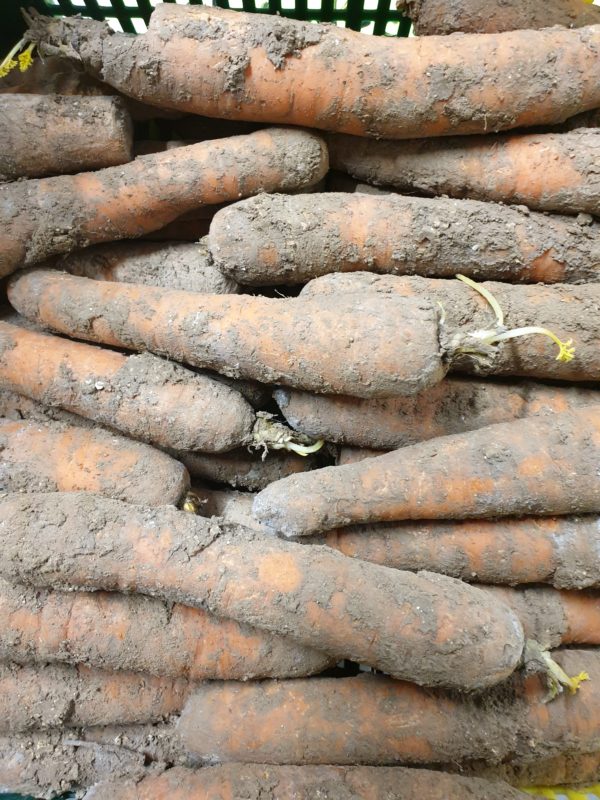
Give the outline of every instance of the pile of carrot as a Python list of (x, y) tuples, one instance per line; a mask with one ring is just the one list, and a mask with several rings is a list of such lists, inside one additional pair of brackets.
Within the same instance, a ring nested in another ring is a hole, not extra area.
[(198, 5), (157, 4), (145, 34), (127, 36), (94, 19), (26, 14), (27, 32), (0, 66), (0, 752), (0, 790), (53, 799), (68, 791), (85, 800), (427, 800), (556, 797), (563, 786), (582, 796), (600, 782), (600, 65), (600, 9), (585, 0), (397, 0), (414, 25), (414, 38), (369, 37), (341, 27)]

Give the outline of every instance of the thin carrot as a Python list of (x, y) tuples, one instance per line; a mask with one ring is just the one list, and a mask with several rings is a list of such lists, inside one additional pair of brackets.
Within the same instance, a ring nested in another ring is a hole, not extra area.
[(178, 730), (185, 747), (197, 758), (277, 764), (423, 764), (457, 762), (475, 758), (498, 763), (508, 758), (533, 760), (562, 753), (598, 751), (598, 695), (600, 691), (600, 655), (597, 650), (565, 650), (556, 652), (556, 660), (569, 675), (586, 672), (590, 679), (582, 683), (577, 694), (564, 693), (549, 702), (545, 677), (517, 675), (493, 692), (475, 695), (458, 695), (423, 688), (373, 675), (342, 679), (330, 678), (247, 684), (228, 682), (204, 684), (191, 695), (182, 714)]
[(424, 683), (470, 688), (492, 685), (510, 674), (521, 660), (524, 645), (521, 624), (507, 607), (467, 584), (437, 575), (403, 573), (345, 557), (327, 548), (306, 547), (177, 511), (171, 507), (147, 509), (89, 495), (59, 494), (51, 495), (13, 495), (0, 500), (0, 542), (2, 549), (0, 572), (8, 579), (43, 586), (75, 587), (140, 592), (193, 606), (288, 637), (302, 644), (342, 658), (369, 664), (393, 675)]
[(456, 137), (437, 140), (419, 139), (409, 142), (367, 141), (359, 137), (331, 136), (328, 140), (332, 166), (370, 183), (389, 185), (400, 191), (415, 191), (424, 194), (521, 204), (533, 209), (566, 213), (583, 212), (594, 215), (600, 214), (599, 181), (595, 168), (600, 157), (600, 131), (593, 129), (580, 129), (562, 133), (541, 133)]
[(559, 25), (571, 28), (576, 28), (600, 23), (600, 9), (583, 0), (546, 0), (542, 3), (537, 0), (505, 0), (500, 4), (491, 6), (487, 0), (397, 0), (396, 7), (412, 19), (414, 31), (417, 36), (438, 35), (447, 35), (455, 32), (474, 33), (496, 33), (506, 31), (529, 29), (541, 29)]
[(91, 244), (138, 237), (163, 227), (184, 213), (206, 204), (214, 204), (260, 192), (297, 188), (318, 181), (327, 170), (327, 153), (323, 141), (308, 132), (282, 129), (270, 129), (243, 136), (197, 144), (139, 158), (125, 165), (73, 176), (61, 176), (8, 184), (0, 188), (0, 276), (8, 275), (20, 266), (27, 265)]
[(366, 397), (413, 394), (441, 380), (446, 370), (440, 353), (438, 310), (427, 301), (377, 295), (314, 298), (275, 298), (229, 295), (201, 295), (151, 287), (95, 281), (39, 268), (14, 278), (9, 290), (10, 303), (27, 318), (74, 337), (132, 349), (155, 352), (195, 366), (212, 368), (232, 377), (244, 377), (268, 383), (281, 383), (323, 392), (340, 393)]
[(145, 444), (135, 442), (99, 428), (81, 428), (57, 422), (38, 423), (0, 419), (0, 446), (2, 453), (2, 462), (0, 466), (0, 489), (6, 492), (94, 492), (133, 503), (142, 503), (150, 506), (179, 503), (189, 486), (189, 476), (184, 466), (173, 458)]
[(385, 196), (332, 192), (308, 195), (263, 194), (228, 206), (215, 214), (210, 225), (209, 247), (216, 266), (242, 284), (259, 285), (300, 283), (330, 272), (352, 272), (362, 269), (377, 273), (414, 274), (432, 277), (454, 277), (458, 272), (480, 280), (560, 283), (600, 281), (600, 271), (595, 243), (600, 233), (600, 223), (590, 221), (578, 222), (567, 216), (550, 216), (493, 203), (443, 198), (404, 197), (393, 193)]
[(168, 604), (148, 597), (98, 592), (49, 592), (0, 581), (0, 655), (2, 659), (23, 664), (34, 662), (60, 662), (85, 665), (108, 670), (124, 670), (168, 677), (184, 677), (191, 680), (214, 679), (244, 680), (265, 677), (299, 677), (319, 672), (331, 665), (331, 659), (322, 653), (299, 646), (293, 642), (226, 619), (218, 619), (200, 609)]
[[(135, 39), (114, 33), (107, 24), (88, 20), (29, 17), (29, 37), (45, 54), (59, 51), (81, 64), (85, 70), (128, 95), (156, 105), (208, 116), (307, 126), (367, 136), (403, 138), (479, 132), (558, 122), (580, 111), (600, 106), (600, 75), (596, 50), (600, 29), (523, 31), (486, 36), (465, 36), (453, 41), (420, 39), (366, 39), (354, 31), (265, 15), (257, 16), (211, 7), (193, 7), (164, 4), (153, 10), (148, 32)], [(143, 68), (150, 61), (157, 66), (154, 71)]]
[(595, 467), (600, 457), (600, 404), (546, 417), (537, 417), (489, 426), (477, 430), (431, 440), (393, 451), (387, 454), (342, 467), (328, 467), (277, 481), (258, 494), (254, 502), (254, 513), (260, 522), (286, 536), (306, 535), (350, 524), (409, 519), (461, 519), (529, 514), (538, 515), (600, 513), (600, 488)]

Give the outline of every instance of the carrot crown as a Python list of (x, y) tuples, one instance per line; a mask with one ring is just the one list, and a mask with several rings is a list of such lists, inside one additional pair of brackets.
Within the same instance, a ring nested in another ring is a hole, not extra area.
[(4, 77), (13, 69), (18, 66), (21, 72), (26, 71), (32, 63), (33, 59), (33, 51), (36, 46), (34, 42), (27, 45), (27, 40), (23, 37), (11, 50), (4, 59), (0, 63), (0, 78)]

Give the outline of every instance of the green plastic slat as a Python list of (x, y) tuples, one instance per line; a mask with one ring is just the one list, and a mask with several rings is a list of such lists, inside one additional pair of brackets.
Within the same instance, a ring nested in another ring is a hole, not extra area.
[(363, 16), (363, 0), (348, 0), (348, 2), (345, 17), (347, 27), (358, 32), (360, 30)]
[(390, 9), (390, 0), (378, 0), (377, 8), (374, 20), (374, 24), (373, 35), (383, 35), (385, 32), (386, 25), (390, 18), (387, 13)]

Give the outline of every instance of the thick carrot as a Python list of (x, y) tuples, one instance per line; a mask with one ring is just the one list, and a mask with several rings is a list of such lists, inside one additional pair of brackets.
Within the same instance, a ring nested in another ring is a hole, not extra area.
[(331, 165), (369, 183), (389, 185), (401, 191), (414, 191), (428, 195), (448, 195), (455, 198), (467, 198), (525, 205), (532, 209), (570, 213), (584, 212), (595, 215), (600, 214), (600, 178), (596, 170), (600, 155), (600, 131), (593, 129), (581, 129), (563, 133), (521, 134), (459, 137), (435, 141), (421, 139), (410, 142), (370, 142), (358, 137), (342, 136), (329, 136)]
[(72, 274), (95, 279), (157, 286), (203, 293), (227, 294), (239, 292), (239, 288), (235, 282), (209, 264), (209, 256), (205, 243), (168, 242), (164, 244), (144, 241), (129, 241), (105, 244), (78, 251), (57, 259), (50, 265)]
[[(481, 132), (562, 121), (568, 116), (600, 105), (600, 76), (597, 53), (600, 29), (523, 31), (484, 37), (466, 36), (458, 40), (390, 39), (367, 40), (351, 30), (212, 8), (163, 5), (153, 11), (148, 32), (135, 40), (112, 32), (107, 24), (86, 20), (31, 18), (29, 35), (44, 52), (55, 52), (56, 47), (81, 63), (86, 71), (129, 95), (159, 106), (210, 116), (301, 125), (362, 135), (400, 138)], [(143, 69), (149, 61), (157, 65), (155, 70)]]
[(214, 451), (218, 452), (251, 442), (255, 416), (254, 411), (239, 393), (206, 375), (199, 375), (178, 365), (147, 353), (127, 356), (116, 352), (25, 329), (0, 321), (0, 387), (23, 394), (46, 405), (62, 408), (136, 438), (165, 447)]
[(417, 36), (438, 35), (447, 35), (455, 32), (487, 34), (526, 29), (541, 29), (559, 25), (571, 28), (576, 28), (600, 23), (600, 8), (591, 5), (585, 0), (546, 0), (542, 3), (537, 0), (504, 0), (500, 3), (490, 5), (489, 0), (397, 0), (396, 7), (412, 19), (414, 31)]
[(572, 514), (600, 512), (600, 488), (595, 467), (600, 457), (600, 404), (545, 417), (537, 417), (489, 426), (477, 430), (431, 440), (396, 450), (384, 455), (341, 467), (328, 467), (285, 478), (272, 484), (257, 495), (253, 507), (255, 516), (268, 527), (286, 536), (306, 535), (351, 524), (408, 519), (461, 519), (529, 514), (538, 515)]
[[(584, 753), (569, 753), (522, 763), (508, 762), (494, 766), (480, 762), (460, 764), (461, 774), (479, 776), (489, 780), (503, 780), (514, 786), (526, 787), (539, 786), (553, 787), (595, 784), (600, 780), (600, 752)], [(455, 766), (448, 765), (448, 769), (453, 770)]]
[(446, 370), (440, 354), (438, 311), (429, 302), (378, 295), (327, 297), (307, 301), (300, 298), (273, 298), (230, 295), (202, 295), (152, 287), (94, 281), (49, 270), (33, 270), (13, 280), (8, 293), (13, 306), (28, 318), (75, 337), (136, 350), (149, 350), (195, 366), (212, 368), (232, 377), (244, 377), (268, 383), (281, 383), (323, 392), (340, 393), (366, 397), (413, 394), (440, 381)]
[(0, 419), (0, 449), (2, 456), (0, 467), (0, 490), (11, 492), (93, 492), (133, 503), (141, 503), (150, 506), (179, 503), (189, 486), (189, 476), (184, 466), (173, 458), (145, 444), (135, 442), (99, 428), (81, 428), (57, 422), (38, 423)]
[(596, 241), (600, 235), (600, 224), (592, 221), (578, 222), (567, 216), (550, 216), (493, 203), (443, 198), (406, 197), (395, 194), (381, 196), (359, 193), (325, 193), (308, 195), (263, 194), (231, 205), (217, 212), (210, 225), (209, 246), (216, 267), (243, 284), (259, 285), (301, 283), (330, 272), (351, 272), (362, 269), (377, 273), (414, 274), (432, 277), (454, 277), (458, 272), (477, 279), (516, 282), (579, 282), (600, 281)]
[(426, 570), (448, 575), (468, 581), (495, 584), (513, 584), (547, 583), (563, 589), (600, 588), (600, 521), (597, 515), (578, 517), (530, 517), (515, 519), (383, 523), (374, 525), (360, 525), (334, 530), (317, 539), (317, 543), (325, 544), (347, 555), (397, 569), (415, 571)]
[(523, 647), (522, 627), (509, 608), (466, 584), (437, 575), (403, 573), (345, 557), (329, 549), (307, 547), (180, 512), (171, 507), (147, 509), (88, 495), (56, 494), (51, 496), (15, 495), (0, 499), (0, 542), (3, 550), (0, 571), (6, 578), (45, 587), (64, 586), (140, 592), (193, 606), (291, 638), (302, 644), (329, 653), (338, 660), (345, 657), (416, 682), (470, 688), (492, 685), (511, 673), (520, 661)]
[(489, 781), (479, 778), (468, 778), (430, 770), (359, 766), (346, 767), (324, 766), (279, 766), (251, 764), (225, 764), (194, 770), (178, 767), (166, 771), (160, 775), (144, 777), (140, 780), (106, 782), (93, 787), (84, 795), (83, 800), (230, 800), (242, 797), (246, 800), (314, 800), (318, 798), (339, 798), (343, 800), (411, 800), (416, 797), (431, 800), (446, 800), (453, 798), (476, 800), (532, 800), (530, 796), (500, 781)]
[(63, 662), (113, 670), (126, 670), (170, 677), (185, 677), (191, 680), (211, 679), (236, 680), (265, 677), (299, 677), (319, 672), (331, 665), (331, 659), (322, 653), (302, 647), (291, 641), (239, 624), (232, 620), (217, 619), (203, 610), (179, 605), (170, 606), (160, 601), (139, 595), (124, 595), (100, 592), (46, 592), (0, 581), (0, 659), (25, 664), (32, 662)]
[(327, 396), (280, 388), (273, 393), (289, 425), (306, 435), (337, 443), (382, 450), (398, 448), (431, 438), (472, 430), (488, 425), (527, 417), (563, 412), (571, 408), (600, 402), (600, 394), (597, 390), (577, 387), (560, 387), (531, 383), (500, 383), (454, 377), (445, 380), (421, 394), (410, 398), (394, 398), (367, 400), (342, 396)]
[(297, 188), (318, 181), (327, 170), (327, 153), (324, 143), (314, 135), (303, 131), (280, 129), (270, 129), (244, 136), (197, 144), (139, 158), (128, 164), (95, 172), (13, 183), (0, 187), (0, 277), (9, 274), (17, 268), (88, 245), (128, 238), (140, 237), (171, 222), (184, 213), (205, 204), (213, 204), (246, 196), (262, 190), (269, 191)]
[[(418, 277), (402, 277), (359, 272), (351, 274), (330, 274), (309, 282), (300, 296), (313, 297), (327, 293), (339, 296), (343, 292), (365, 294), (369, 291), (387, 295), (396, 294), (402, 297), (420, 298), (443, 308), (442, 341), (451, 371), (488, 375), (508, 375), (574, 381), (596, 381), (600, 379), (600, 318), (596, 311), (600, 298), (600, 285), (569, 286), (511, 285), (506, 283), (486, 282), (480, 285), (495, 297), (504, 314), (503, 326), (499, 328), (495, 313), (487, 301), (477, 291), (458, 280), (429, 279)], [(570, 338), (574, 346), (574, 355), (568, 362), (557, 359), (556, 345), (545, 335), (528, 335), (487, 346), (472, 333), (485, 331), (500, 332), (504, 329), (516, 329), (531, 326), (544, 326), (566, 343)]]
[(33, 178), (96, 169), (124, 164), (132, 159), (132, 122), (122, 101), (114, 97), (78, 97), (24, 94), (0, 94), (0, 180), (12, 180), (23, 177)]
[(520, 674), (490, 693), (459, 696), (377, 676), (312, 679), (244, 684), (234, 682), (206, 683), (192, 693), (182, 713), (178, 730), (184, 745), (195, 758), (277, 764), (423, 764), (457, 762), (476, 757), (496, 764), (508, 757), (533, 760), (567, 752), (596, 752), (600, 737), (597, 709), (600, 689), (600, 653), (596, 650), (566, 650), (555, 653), (556, 660), (569, 676), (586, 670), (591, 680), (583, 682), (575, 695), (565, 692), (548, 704), (546, 678), (538, 674), (527, 678)]

